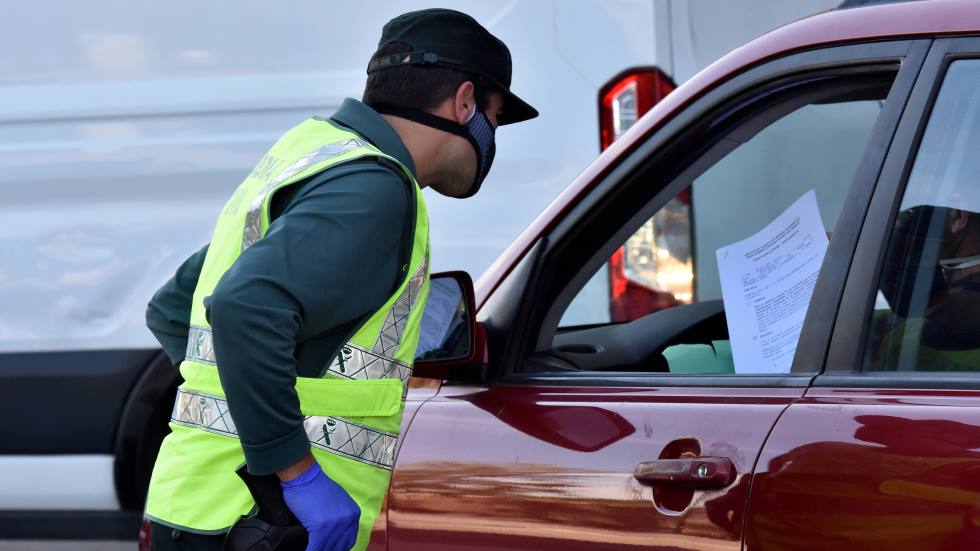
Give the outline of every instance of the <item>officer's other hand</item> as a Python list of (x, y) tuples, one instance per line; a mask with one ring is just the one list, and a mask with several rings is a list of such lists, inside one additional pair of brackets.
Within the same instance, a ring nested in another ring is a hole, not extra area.
[(315, 460), (308, 469), (296, 478), (281, 483), (286, 504), (308, 532), (308, 545), (305, 551), (349, 551), (356, 543), (360, 513), (359, 506), (342, 487), (327, 476)]

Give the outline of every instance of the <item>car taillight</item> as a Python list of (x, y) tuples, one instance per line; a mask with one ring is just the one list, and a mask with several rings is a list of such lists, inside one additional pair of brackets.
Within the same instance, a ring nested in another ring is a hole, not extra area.
[[(685, 191), (663, 208), (612, 255), (609, 264), (610, 319), (614, 322), (630, 321), (656, 311), (683, 303), (690, 303), (693, 298), (693, 273), (691, 257), (691, 200), (689, 192)], [(674, 89), (674, 83), (657, 68), (640, 68), (623, 72), (602, 88), (599, 95), (600, 145), (603, 150), (628, 130), (645, 113)]]
[(673, 90), (675, 86), (669, 78), (656, 68), (638, 68), (623, 72), (600, 89), (599, 98), (600, 132), (600, 146), (603, 151), (616, 139), (628, 130), (646, 112)]
[(151, 551), (150, 522), (147, 518), (143, 518), (138, 538), (138, 551)]

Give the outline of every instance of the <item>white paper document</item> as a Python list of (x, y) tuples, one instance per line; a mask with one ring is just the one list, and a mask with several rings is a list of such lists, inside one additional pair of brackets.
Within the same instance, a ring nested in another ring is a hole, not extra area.
[(716, 251), (724, 304), (736, 373), (785, 373), (789, 372), (808, 305), (829, 242), (822, 223), (815, 191), (810, 190), (760, 232), (746, 239), (721, 248)]

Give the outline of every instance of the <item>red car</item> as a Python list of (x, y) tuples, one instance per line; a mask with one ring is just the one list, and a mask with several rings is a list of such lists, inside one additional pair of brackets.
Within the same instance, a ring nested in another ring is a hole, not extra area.
[[(601, 155), (520, 237), (476, 284), (462, 360), (417, 363), (385, 516), (377, 526), (371, 548), (395, 551), (454, 549), (835, 549), (980, 549), (980, 2), (934, 0), (832, 11), (782, 27), (734, 51), (661, 99), (635, 78), (633, 101), (649, 92), (657, 104)], [(733, 360), (715, 250), (753, 235), (807, 191), (814, 189), (825, 230), (831, 236), (787, 370), (762, 374)], [(623, 315), (622, 274), (646, 283), (658, 298), (642, 315)], [(616, 254), (640, 232), (648, 245), (624, 271)]]

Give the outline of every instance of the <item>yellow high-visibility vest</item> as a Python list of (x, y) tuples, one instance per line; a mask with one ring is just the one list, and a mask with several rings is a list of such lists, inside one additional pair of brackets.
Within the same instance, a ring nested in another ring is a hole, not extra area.
[(269, 225), (270, 202), (276, 191), (339, 164), (370, 156), (381, 158), (404, 173), (407, 185), (414, 187), (415, 217), (411, 255), (398, 288), (335, 354), (322, 378), (297, 377), (296, 387), (313, 455), (328, 476), (344, 487), (362, 509), (356, 550), (365, 548), (388, 486), (403, 409), (403, 402), (418, 342), (423, 309), (429, 288), (427, 215), (422, 193), (411, 172), (394, 158), (385, 154), (356, 134), (321, 118), (307, 120), (285, 133), (238, 188), (219, 215), (193, 297), (187, 354), (179, 369), (185, 382), (180, 386), (170, 425), (172, 431), (164, 440), (153, 471), (145, 511), (148, 517), (161, 524), (197, 533), (221, 533), (254, 508), (252, 497), (235, 472), (244, 462), (244, 455), (220, 382), (203, 301), (243, 251), (265, 235)]

